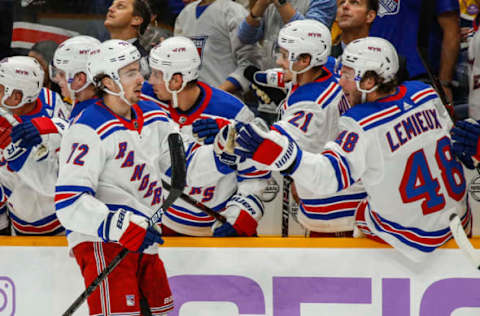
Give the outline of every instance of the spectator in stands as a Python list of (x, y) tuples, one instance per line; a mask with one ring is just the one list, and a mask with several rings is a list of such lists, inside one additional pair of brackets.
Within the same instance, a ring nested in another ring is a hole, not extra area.
[[(56, 42), (48, 40), (46, 41), (42, 41), (35, 43), (29, 51), (28, 56), (35, 58), (40, 64), (45, 74), (47, 74), (48, 74), (48, 66), (52, 61), (54, 53), (58, 46)], [(56, 92), (60, 92), (59, 88), (54, 82), (50, 81), (49, 76), (45, 75), (44, 78), (43, 86), (52, 90)]]
[[(406, 0), (398, 1), (380, 0), (378, 14), (370, 29), (370, 36), (377, 36), (389, 40), (395, 47), (400, 55), (404, 55), (407, 60), (407, 68), (411, 79), (429, 80), (417, 50), (417, 37), (429, 29), (431, 34), (427, 34), (429, 51), (429, 62), (434, 74), (438, 75), (448, 99), (452, 100), (452, 81), (459, 49), (460, 37), (459, 20), (459, 5), (458, 0), (439, 0), (435, 2), (423, 1), (428, 4), (433, 3), (432, 8), (421, 10), (422, 1), (415, 0)], [(430, 15), (436, 15), (434, 21), (429, 25)], [(423, 10), (426, 14), (420, 14)]]
[(378, 9), (378, 0), (337, 0), (337, 9), (336, 20), (342, 32), (332, 47), (331, 56), (336, 57), (341, 55), (345, 46), (354, 40), (368, 36), (370, 28), (376, 16)]
[(272, 57), (279, 30), (287, 23), (299, 19), (315, 19), (330, 27), (335, 18), (336, 8), (336, 0), (255, 0), (247, 16), (242, 22), (238, 31), (238, 36), (241, 42), (245, 44), (252, 44), (262, 40), (262, 44), (264, 49), (263, 69), (272, 68), (276, 66), (274, 58)]
[(146, 0), (115, 0), (109, 8), (104, 23), (105, 26), (110, 33), (111, 39), (118, 39), (127, 41), (134, 45), (139, 51), (144, 58), (149, 53), (140, 45), (139, 38), (145, 31), (151, 20), (151, 12), (149, 4)]
[(247, 90), (249, 83), (243, 76), (244, 69), (250, 65), (258, 65), (261, 55), (257, 45), (242, 45), (237, 36), (238, 26), (248, 13), (246, 9), (239, 4), (230, 0), (203, 0), (190, 3), (183, 9), (177, 18), (174, 31), (175, 36), (185, 36), (193, 40), (199, 52), (202, 62), (199, 79), (211, 85), (228, 92), (233, 93)]

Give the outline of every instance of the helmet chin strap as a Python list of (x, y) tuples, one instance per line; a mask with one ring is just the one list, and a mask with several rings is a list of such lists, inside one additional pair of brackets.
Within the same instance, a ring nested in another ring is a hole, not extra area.
[(72, 104), (73, 107), (75, 104), (75, 93), (81, 92), (82, 90), (86, 89), (91, 82), (90, 83), (87, 79), (84, 85), (78, 89), (73, 89), (71, 86), (71, 82), (76, 74), (74, 74), (72, 78), (67, 81), (67, 87), (70, 92), (71, 96)]
[(299, 71), (294, 71), (293, 68), (293, 62), (291, 61), (289, 61), (289, 70), (292, 74), (292, 81), (294, 86), (297, 82), (297, 75), (300, 74), (304, 73), (312, 68), (313, 68), (312, 65), (311, 60), (309, 65), (303, 69)]
[(102, 90), (111, 95), (118, 96), (126, 103), (131, 106), (133, 104), (127, 100), (125, 96), (124, 91), (122, 86), (117, 84), (119, 86), (120, 90), (120, 92), (114, 92), (104, 87)]
[[(169, 88), (169, 84), (172, 77), (171, 75), (170, 78), (166, 81), (165, 87), (167, 91), (171, 94), (172, 94), (172, 104), (173, 108), (178, 108), (178, 93), (180, 93), (185, 87), (187, 83), (184, 79), (183, 81), (182, 79), (182, 84), (179, 90), (172, 90)], [(182, 78), (183, 79), (183, 75)], [(168, 85), (167, 83), (168, 81)]]
[(362, 93), (361, 98), (361, 103), (366, 103), (367, 99), (367, 94), (375, 91), (378, 87), (378, 85), (376, 85), (369, 89), (364, 89), (360, 87), (360, 81), (362, 80), (357, 80), (355, 81), (357, 89), (357, 90), (361, 92)]

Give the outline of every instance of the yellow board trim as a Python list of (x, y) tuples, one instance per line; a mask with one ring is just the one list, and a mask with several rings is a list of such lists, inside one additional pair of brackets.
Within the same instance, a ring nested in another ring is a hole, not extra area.
[[(315, 238), (293, 237), (284, 238), (278, 237), (237, 238), (172, 237), (164, 237), (165, 243), (163, 247), (209, 247), (232, 248), (391, 248), (389, 245), (381, 244), (371, 240), (362, 238)], [(4, 236), (0, 236), (0, 246), (29, 246), (52, 247), (67, 247), (67, 242), (66, 238), (62, 236), (48, 237), (40, 237), (18, 236), (14, 237)], [(441, 247), (447, 249), (453, 249), (458, 248), (455, 241), (451, 240)], [(475, 248), (480, 249), (480, 237), (475, 237), (470, 240)]]

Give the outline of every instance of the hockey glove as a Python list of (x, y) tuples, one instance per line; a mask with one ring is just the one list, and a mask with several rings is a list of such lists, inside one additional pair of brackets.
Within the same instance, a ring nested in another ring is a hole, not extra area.
[(214, 151), (219, 160), (226, 165), (230, 166), (235, 168), (238, 163), (244, 160), (234, 153), (235, 139), (236, 131), (244, 125), (238, 122), (235, 124), (229, 124), (223, 127), (216, 136), (214, 142)]
[(262, 201), (254, 195), (243, 196), (242, 194), (235, 194), (229, 201), (225, 210), (220, 213), (227, 219), (227, 223), (221, 224), (218, 220), (212, 227), (214, 237), (232, 237), (239, 236), (248, 237), (255, 236), (258, 222), (263, 215), (263, 210), (264, 206)]
[(480, 125), (476, 122), (472, 120), (468, 121), (458, 121), (455, 126), (451, 131), (453, 143), (453, 148), (454, 152), (458, 157), (460, 153), (464, 153), (468, 156), (473, 156), (475, 159), (480, 160), (479, 144), (480, 142)]
[(42, 142), (41, 135), (44, 135), (54, 133), (58, 133), (57, 127), (50, 118), (46, 117), (38, 117), (28, 121), (27, 121), (13, 127), (11, 135), (12, 140), (16, 145), (19, 140), (18, 146), (28, 149), (41, 143)]
[(130, 211), (120, 209), (114, 212), (110, 212), (98, 228), (98, 235), (105, 241), (117, 241), (124, 247), (133, 252), (142, 252), (155, 243), (163, 244), (163, 240), (159, 231), (158, 225), (153, 225), (153, 227), (149, 227), (148, 220), (144, 217), (137, 215)]
[(301, 151), (294, 141), (274, 130), (269, 130), (267, 125), (263, 120), (256, 118), (253, 122), (246, 125), (239, 130), (236, 141), (240, 147), (235, 147), (235, 154), (245, 158), (249, 158), (265, 166), (265, 170), (280, 171), (289, 174), (291, 168), (295, 165), (297, 158), (301, 157)]
[(216, 119), (206, 118), (204, 119), (200, 119), (193, 122), (192, 127), (192, 131), (197, 142), (204, 144), (211, 144), (215, 141), (215, 136), (217, 135), (221, 128), (230, 123), (228, 120), (219, 118)]

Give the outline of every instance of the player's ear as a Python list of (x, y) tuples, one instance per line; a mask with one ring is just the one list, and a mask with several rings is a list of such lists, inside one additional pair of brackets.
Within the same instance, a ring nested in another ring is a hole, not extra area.
[(15, 103), (15, 105), (19, 104), (22, 100), (23, 95), (22, 91), (18, 90), (14, 90), (11, 96), (12, 99)]
[(181, 74), (178, 73), (173, 75), (171, 80), (170, 81), (170, 89), (173, 90), (179, 90), (182, 85), (183, 81), (183, 78)]
[(102, 83), (104, 87), (111, 91), (116, 91), (118, 88), (114, 81), (114, 80), (107, 76), (102, 79)]
[(78, 80), (79, 84), (82, 86), (86, 83), (87, 79), (87, 75), (85, 73), (81, 72), (77, 74), (76, 73), (75, 80)]
[(367, 14), (366, 15), (366, 23), (369, 24), (373, 23), (374, 20), (376, 16), (376, 12), (373, 10), (368, 10)]
[(134, 16), (132, 17), (131, 26), (136, 27), (140, 26), (143, 22), (143, 18), (140, 16)]

